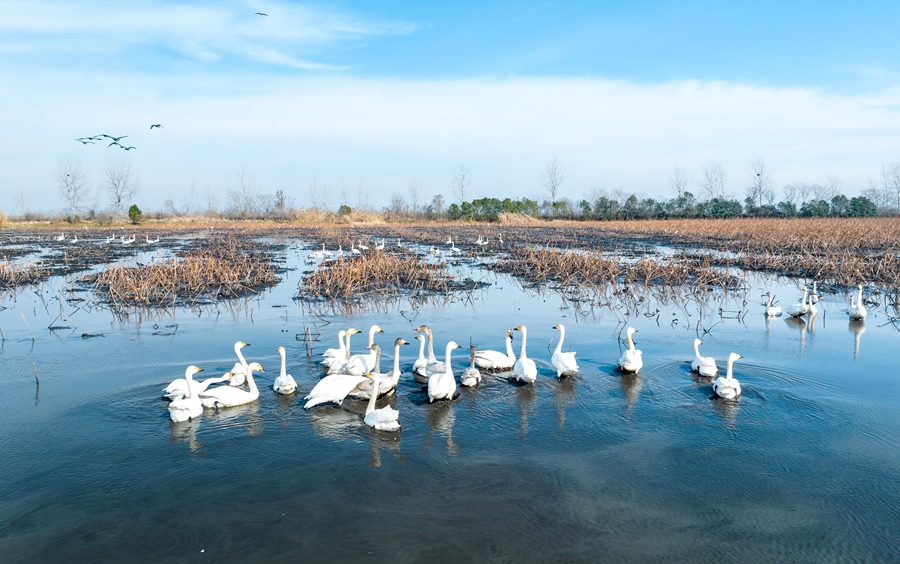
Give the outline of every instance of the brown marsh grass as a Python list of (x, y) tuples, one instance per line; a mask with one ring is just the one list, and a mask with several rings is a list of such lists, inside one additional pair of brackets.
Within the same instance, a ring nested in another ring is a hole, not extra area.
[(3, 259), (0, 263), (0, 289), (10, 289), (24, 285), (33, 284), (41, 280), (46, 275), (43, 271), (35, 265), (31, 264), (24, 265)]

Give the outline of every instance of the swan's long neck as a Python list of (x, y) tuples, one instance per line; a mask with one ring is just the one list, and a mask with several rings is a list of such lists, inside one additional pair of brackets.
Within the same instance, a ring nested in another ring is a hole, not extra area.
[(246, 380), (251, 393), (258, 393), (258, 389), (252, 376), (252, 369), (248, 368), (246, 374)]
[(699, 358), (700, 357), (699, 348), (699, 343), (695, 341), (694, 344), (694, 346), (695, 356)]
[(859, 287), (858, 289), (857, 300), (857, 304), (861, 305), (862, 303), (862, 287)]
[(521, 347), (520, 358), (523, 359), (527, 358), (526, 352), (527, 330), (523, 325), (521, 330), (522, 336), (522, 342)]
[(557, 346), (556, 346), (554, 354), (559, 353), (561, 353), (564, 339), (565, 337), (565, 331), (564, 327), (560, 326), (559, 329), (560, 333), (560, 337)]
[(629, 346), (629, 350), (631, 351), (635, 351), (635, 347), (632, 336), (631, 334), (627, 334), (627, 339)]
[(451, 355), (453, 348), (451, 343), (447, 344), (445, 358), (446, 358), (445, 363), (446, 371), (452, 373), (451, 362)]
[(801, 307), (803, 307), (807, 306), (807, 303), (808, 291), (804, 288), (803, 295), (801, 302)]
[(419, 355), (419, 359), (424, 359), (425, 357), (425, 339), (419, 339), (420, 345)]
[(278, 351), (280, 352), (281, 360), (281, 369), (280, 376), (285, 378), (286, 374), (286, 355), (284, 351), (282, 350), (283, 351)]
[(374, 335), (376, 332), (376, 330), (374, 326), (370, 328), (368, 341), (368, 346), (372, 346), (374, 343)]
[(733, 359), (729, 359), (727, 363), (727, 367), (726, 378), (729, 379), (733, 378), (733, 365), (734, 361)]
[(345, 353), (347, 348), (344, 340), (348, 332), (344, 331), (340, 331), (338, 335), (339, 341), (339, 351)]
[(506, 338), (506, 343), (507, 357), (510, 358), (515, 358), (515, 355), (514, 350), (512, 344), (512, 336), (508, 334)]
[(432, 332), (429, 327), (425, 332), (427, 337), (428, 343), (428, 347), (429, 361), (433, 362), (437, 360), (436, 359), (434, 352), (433, 340), (433, 336)]
[(352, 335), (352, 333), (348, 331), (345, 337), (346, 344), (345, 351), (345, 356), (346, 360), (349, 360), (351, 355), (350, 348), (350, 339)]
[(474, 349), (470, 351), (470, 367), (471, 369), (475, 369), (475, 351)]
[(243, 366), (247, 366), (247, 362), (242, 354), (241, 349), (242, 347), (236, 344), (234, 350), (240, 362)]
[(191, 390), (193, 380), (192, 377), (192, 373), (189, 368), (185, 373), (185, 379), (187, 383), (187, 391), (185, 397), (189, 398), (193, 397), (192, 392), (192, 388)]
[(379, 348), (374, 351), (375, 353), (375, 360), (374, 369), (375, 373), (379, 373), (380, 371), (381, 352), (380, 348)]
[(400, 346), (399, 344), (395, 344), (394, 350), (393, 369), (393, 373), (396, 378), (400, 373), (399, 362)]
[(772, 306), (773, 296), (770, 294), (768, 297), (767, 308)]
[(366, 408), (365, 414), (367, 415), (374, 411), (378, 395), (378, 391), (380, 383), (380, 375), (377, 371), (372, 374), (372, 389), (369, 401)]

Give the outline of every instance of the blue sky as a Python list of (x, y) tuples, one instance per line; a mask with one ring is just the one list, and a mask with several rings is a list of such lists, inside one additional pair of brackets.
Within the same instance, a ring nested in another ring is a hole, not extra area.
[[(895, 29), (900, 21), (900, 4), (809, 2), (454, 2), (100, 2), (0, 2), (0, 96), (7, 135), (0, 142), (4, 175), (0, 207), (17, 212), (11, 194), (21, 191), (31, 208), (56, 209), (52, 169), (62, 157), (82, 160), (96, 186), (115, 149), (78, 145), (72, 138), (100, 133), (127, 134), (138, 149), (128, 153), (144, 187), (139, 201), (153, 208), (169, 197), (181, 204), (190, 185), (222, 193), (234, 185), (235, 170), (243, 169), (263, 192), (285, 189), (305, 206), (311, 178), (330, 187), (363, 182), (376, 206), (416, 181), (427, 195), (448, 192), (450, 169), (464, 162), (473, 173), (472, 195), (538, 195), (542, 164), (555, 156), (570, 170), (562, 195), (578, 199), (594, 186), (666, 197), (666, 175), (676, 161), (697, 175), (703, 163), (715, 158), (725, 164), (730, 192), (742, 195), (749, 160), (765, 157), (778, 186), (792, 181), (823, 182), (827, 173), (840, 175), (849, 194), (856, 194), (879, 176), (881, 163), (900, 158), (900, 70)], [(162, 122), (166, 129), (149, 132), (148, 124)]]

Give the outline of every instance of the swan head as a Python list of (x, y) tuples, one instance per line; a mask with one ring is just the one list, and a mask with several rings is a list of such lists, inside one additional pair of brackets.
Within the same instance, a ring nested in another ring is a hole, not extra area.
[(520, 325), (516, 327), (512, 330), (521, 331), (519, 332), (527, 330), (525, 329), (527, 328), (523, 325)]
[(513, 335), (512, 330), (510, 329), (508, 329), (506, 333), (507, 338), (512, 339)]
[(416, 340), (423, 342), (427, 339), (426, 338), (424, 335), (420, 334), (416, 336)]
[(450, 341), (447, 345), (447, 349), (450, 350), (460, 348), (460, 345), (454, 341)]
[(430, 332), (430, 328), (426, 325), (422, 325), (417, 328), (414, 329), (415, 332), (418, 332), (427, 334)]
[(729, 354), (728, 361), (730, 363), (732, 363), (737, 360), (743, 358), (737, 353), (733, 352)]
[(563, 325), (561, 324), (556, 324), (551, 328), (559, 330), (564, 329)]
[(410, 343), (404, 339), (402, 338), (397, 338), (395, 341), (395, 347), (398, 347), (404, 345), (409, 345)]
[(192, 365), (186, 368), (186, 375), (190, 375), (203, 371), (203, 369), (195, 365)]
[(364, 347), (367, 351), (368, 350), (376, 352), (380, 351), (380, 347), (377, 343), (373, 343), (372, 345)]
[(235, 343), (235, 348), (238, 349), (250, 346), (249, 344), (241, 341), (239, 341)]
[(627, 336), (630, 337), (635, 333), (638, 332), (634, 327), (628, 327), (626, 333)]
[(264, 372), (264, 370), (261, 365), (257, 362), (253, 362), (248, 365), (248, 370), (251, 370), (257, 372)]
[(375, 332), (380, 333), (384, 333), (383, 329), (379, 326), (378, 325), (374, 325), (370, 328), (370, 332), (375, 333)]
[(360, 331), (354, 328), (350, 328), (346, 333), (348, 335), (358, 334)]
[(702, 343), (701, 339), (697, 338), (695, 338), (694, 341), (694, 345), (697, 346), (701, 345)]
[(281, 356), (285, 356), (286, 352), (284, 347), (283, 346), (279, 346), (276, 350)]

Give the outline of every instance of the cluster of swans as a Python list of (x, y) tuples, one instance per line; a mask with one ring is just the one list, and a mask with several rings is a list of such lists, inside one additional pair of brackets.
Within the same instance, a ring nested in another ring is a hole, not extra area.
[[(348, 256), (358, 256), (369, 250), (368, 246), (364, 245), (362, 241), (353, 242), (349, 251), (345, 251), (341, 243), (336, 251), (327, 250), (325, 244), (322, 244), (322, 248), (309, 254), (308, 258), (310, 262), (320, 261), (327, 262)], [(457, 247), (451, 236), (444, 243), (446, 249), (439, 246), (431, 245), (427, 253), (429, 256), (436, 257), (444, 256), (447, 254), (460, 253), (461, 249)], [(480, 234), (479, 237), (471, 243), (482, 248), (490, 244), (490, 239)], [(387, 244), (385, 238), (381, 238), (380, 243), (376, 242), (374, 246), (374, 250), (384, 250)], [(401, 239), (397, 237), (396, 247), (401, 248), (405, 246)], [(497, 239), (500, 245), (504, 244), (501, 234)]]
[[(812, 318), (819, 314), (817, 305), (819, 298), (817, 291), (817, 283), (814, 281), (811, 293), (806, 285), (802, 287), (802, 295), (799, 302), (786, 307), (784, 311), (791, 317), (798, 318), (805, 316)], [(851, 320), (865, 320), (868, 312), (863, 300), (863, 286), (858, 284), (856, 299), (851, 294), (849, 307), (846, 312)], [(765, 307), (765, 316), (770, 317), (780, 316), (783, 308), (773, 305), (773, 296), (770, 291), (763, 294), (769, 298)]]

